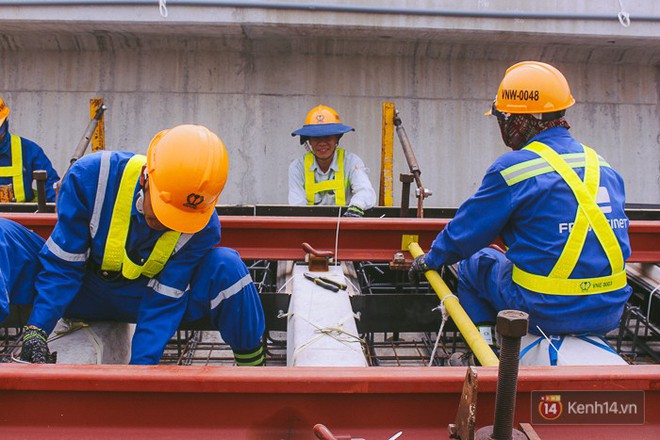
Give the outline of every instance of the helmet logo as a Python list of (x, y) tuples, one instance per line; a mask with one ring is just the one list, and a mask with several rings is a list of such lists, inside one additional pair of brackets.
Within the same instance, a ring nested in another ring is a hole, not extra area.
[(316, 117), (315, 118), (318, 123), (323, 123), (325, 119), (325, 116), (321, 113), (317, 113)]
[(190, 193), (187, 197), (187, 202), (183, 205), (190, 208), (197, 209), (197, 206), (201, 204), (204, 200), (204, 196), (198, 194), (192, 193)]

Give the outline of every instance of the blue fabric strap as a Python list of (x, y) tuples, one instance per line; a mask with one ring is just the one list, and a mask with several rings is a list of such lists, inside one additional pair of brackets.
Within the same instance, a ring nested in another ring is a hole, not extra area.
[(540, 344), (540, 343), (544, 338), (540, 335), (537, 340), (528, 345), (520, 352), (519, 359), (520, 360), (533, 348)]
[[(577, 336), (578, 338), (595, 346), (612, 353), (618, 356), (618, 353), (614, 350), (603, 340), (603, 344), (595, 341), (586, 336)], [(602, 337), (598, 336), (593, 337), (597, 337), (602, 340)]]

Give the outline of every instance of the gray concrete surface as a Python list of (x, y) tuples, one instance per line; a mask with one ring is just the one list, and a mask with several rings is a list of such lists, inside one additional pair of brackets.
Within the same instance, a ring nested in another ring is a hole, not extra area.
[[(382, 101), (395, 102), (419, 160), (425, 184), (434, 191), (429, 206), (457, 206), (476, 189), (487, 166), (505, 151), (495, 120), (483, 116), (508, 65), (530, 58), (553, 63), (566, 74), (578, 103), (567, 113), (575, 137), (595, 148), (625, 176), (629, 203), (660, 203), (660, 2), (652, 0), (623, 0), (623, 9), (630, 14), (631, 24), (624, 28), (615, 17), (620, 10), (619, 1), (556, 0), (547, 2), (509, 1), (335, 1), (325, 0), (317, 5), (363, 9), (357, 12), (240, 7), (194, 6), (203, 2), (168, 2), (168, 18), (161, 17), (156, 1), (133, 5), (111, 2), (105, 6), (84, 6), (53, 2), (56, 6), (0, 1), (0, 94), (10, 105), (12, 130), (41, 144), (62, 173), (88, 122), (90, 97), (102, 96), (109, 108), (105, 118), (108, 148), (145, 152), (150, 138), (162, 128), (185, 122), (204, 124), (218, 132), (229, 148), (231, 160), (230, 178), (219, 203), (286, 203), (288, 163), (304, 151), (289, 133), (300, 126), (308, 109), (320, 103), (336, 107), (345, 122), (358, 130), (342, 139), (343, 146), (359, 154), (370, 168), (372, 184), (379, 184)], [(395, 201), (400, 199), (397, 175), (407, 169), (397, 140), (395, 163)], [(407, 12), (385, 13), (365, 10), (378, 6), (385, 9), (406, 8)], [(499, 12), (519, 16), (498, 18), (482, 16)], [(466, 12), (460, 17), (444, 13), (459, 9)], [(308, 2), (290, 1), (285, 4), (304, 7)]]

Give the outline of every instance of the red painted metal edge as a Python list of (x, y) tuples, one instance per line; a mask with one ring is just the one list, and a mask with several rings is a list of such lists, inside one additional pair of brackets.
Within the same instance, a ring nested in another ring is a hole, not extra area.
[[(300, 244), (307, 242), (318, 250), (334, 250), (337, 225), (337, 218), (307, 217), (267, 217), (245, 216), (220, 216), (222, 227), (222, 238), (221, 245), (236, 249), (244, 259), (265, 259), (286, 260), (301, 259), (305, 256)], [(395, 253), (401, 250), (402, 235), (417, 235), (419, 243), (424, 250), (429, 249), (438, 232), (445, 227), (450, 219), (378, 218), (342, 219), (339, 226), (338, 260), (390, 261)], [(660, 221), (631, 221), (629, 230), (632, 252), (629, 262), (660, 262)], [(48, 237), (56, 221), (56, 214), (22, 214), (2, 213), (0, 216), (16, 221), (34, 230), (44, 237)]]
[[(3, 438), (136, 438), (176, 438), (196, 436), (229, 439), (311, 439), (314, 424), (323, 423), (335, 434), (362, 438), (387, 439), (402, 430), (404, 439), (447, 438), (447, 424), (454, 421), (466, 368), (453, 367), (439, 368), (407, 367), (395, 368), (177, 367), (30, 365), (0, 364), (0, 420)], [(644, 425), (624, 426), (580, 426), (562, 427), (534, 426), (544, 439), (575, 438), (656, 438), (660, 428), (660, 366), (619, 366), (615, 367), (523, 367), (520, 371), (515, 423), (529, 423), (531, 419), (531, 391), (596, 390), (640, 390), (645, 392), (646, 419)], [(479, 392), (477, 415), (477, 426), (492, 424), (497, 373), (495, 368), (478, 368)]]

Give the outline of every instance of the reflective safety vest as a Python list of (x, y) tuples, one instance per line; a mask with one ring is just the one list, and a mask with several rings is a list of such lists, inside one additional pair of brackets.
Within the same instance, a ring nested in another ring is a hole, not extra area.
[(142, 168), (146, 162), (146, 156), (140, 155), (134, 155), (127, 163), (122, 176), (116, 200), (114, 205), (104, 252), (101, 270), (108, 271), (121, 272), (124, 277), (131, 280), (135, 279), (142, 275), (151, 278), (158, 274), (164, 267), (173, 252), (181, 234), (180, 232), (168, 231), (159, 238), (146, 262), (142, 265), (135, 264), (128, 256), (125, 247), (129, 230), (135, 186)]
[(26, 200), (23, 177), (22, 141), (18, 135), (11, 134), (11, 165), (0, 167), (0, 177), (11, 177), (15, 201), (20, 203)]
[[(560, 175), (570, 188), (579, 203), (573, 227), (570, 232), (566, 243), (558, 260), (547, 277), (527, 272), (514, 265), (512, 278), (515, 283), (529, 290), (551, 295), (586, 295), (602, 293), (618, 290), (626, 286), (627, 280), (622, 249), (605, 216), (595, 201), (600, 181), (599, 158), (594, 150), (583, 144), (584, 153), (560, 155), (543, 143), (534, 142), (524, 148), (539, 155), (540, 159), (530, 160), (505, 169), (501, 173), (508, 185), (554, 170)], [(612, 271), (611, 275), (600, 277), (577, 279), (568, 279), (575, 267), (582, 252), (590, 226), (592, 228), (607, 257)], [(584, 182), (572, 168), (585, 166)]]
[(304, 160), (305, 174), (305, 189), (308, 205), (314, 205), (316, 193), (333, 190), (335, 194), (335, 204), (339, 206), (346, 206), (346, 195), (345, 197), (347, 183), (345, 178), (344, 165), (344, 160), (345, 150), (340, 148), (336, 149), (338, 169), (335, 173), (333, 179), (320, 182), (315, 182), (315, 172), (311, 168), (314, 161), (314, 155), (310, 152), (306, 153)]

